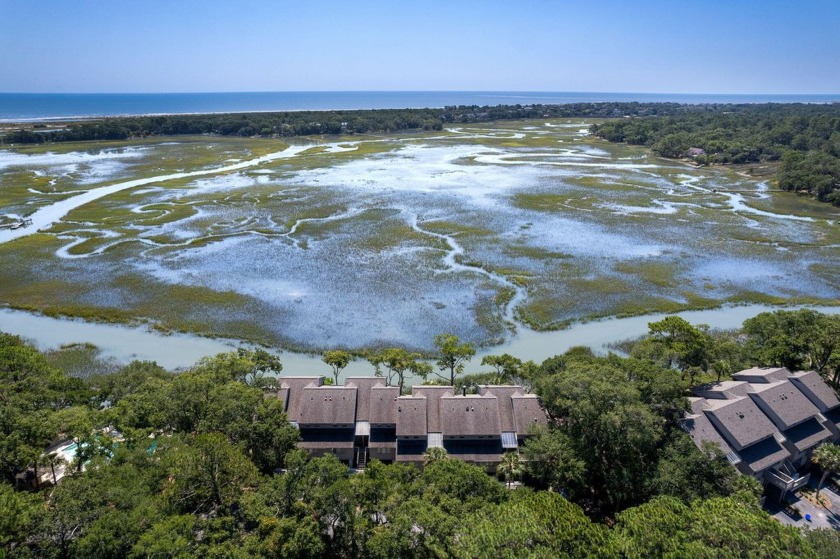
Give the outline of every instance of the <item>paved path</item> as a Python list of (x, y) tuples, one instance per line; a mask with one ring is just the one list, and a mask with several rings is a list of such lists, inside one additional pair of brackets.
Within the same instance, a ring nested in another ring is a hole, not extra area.
[[(799, 519), (791, 518), (777, 503), (768, 501), (765, 506), (766, 510), (775, 518), (785, 525), (814, 528), (828, 528), (840, 530), (840, 495), (826, 486), (821, 489), (821, 494), (825, 494), (832, 502), (831, 507), (827, 508), (815, 505), (804, 499), (799, 498), (795, 495), (788, 496), (787, 501), (800, 511), (801, 515)], [(812, 477), (808, 485), (816, 490), (816, 484), (819, 480)], [(806, 519), (806, 515), (810, 515), (810, 521)]]

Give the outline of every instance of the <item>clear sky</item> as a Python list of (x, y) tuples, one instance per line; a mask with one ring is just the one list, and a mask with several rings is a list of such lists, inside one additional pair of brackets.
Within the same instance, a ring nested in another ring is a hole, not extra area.
[(840, 0), (519, 0), (505, 2), (490, 0), (349, 1), (281, 0), (0, 0), (0, 92), (191, 92), (218, 91), (473, 90), (572, 91), (684, 93), (840, 93)]

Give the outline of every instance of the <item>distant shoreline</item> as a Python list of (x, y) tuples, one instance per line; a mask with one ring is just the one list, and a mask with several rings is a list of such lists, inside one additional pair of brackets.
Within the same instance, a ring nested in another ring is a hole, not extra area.
[(625, 102), (693, 104), (737, 104), (792, 103), (826, 104), (840, 101), (840, 94), (710, 94), (615, 93), (605, 92), (528, 92), (506, 91), (491, 92), (448, 91), (352, 92), (160, 93), (0, 93), (0, 124), (59, 122), (74, 122), (106, 118), (120, 118), (146, 116), (205, 115), (312, 111), (338, 111), (396, 109), (439, 109), (450, 106), (480, 106)]

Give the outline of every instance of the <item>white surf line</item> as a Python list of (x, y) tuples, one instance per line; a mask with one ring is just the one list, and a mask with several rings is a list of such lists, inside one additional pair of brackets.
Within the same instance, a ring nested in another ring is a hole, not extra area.
[(31, 235), (42, 229), (49, 227), (59, 221), (71, 211), (88, 203), (123, 190), (170, 180), (223, 173), (252, 167), (279, 159), (290, 158), (316, 146), (308, 145), (291, 146), (283, 151), (269, 154), (245, 161), (210, 169), (176, 173), (126, 181), (103, 187), (96, 188), (79, 195), (60, 201), (38, 210), (27, 217), (33, 221), (30, 225), (13, 230), (0, 231), (0, 244)]
[(468, 266), (457, 262), (457, 257), (464, 254), (464, 249), (452, 236), (423, 229), (418, 222), (418, 214), (403, 209), (403, 213), (408, 215), (407, 222), (416, 232), (443, 240), (448, 244), (449, 248), (442, 261), (448, 267), (444, 270), (435, 270), (435, 274), (442, 273), (465, 272), (478, 273), (514, 291), (514, 295), (506, 304), (503, 315), (505, 321), (514, 329), (518, 326), (523, 326), (515, 319), (515, 310), (519, 303), (525, 299), (527, 294), (524, 288), (514, 283), (504, 276), (477, 266)]

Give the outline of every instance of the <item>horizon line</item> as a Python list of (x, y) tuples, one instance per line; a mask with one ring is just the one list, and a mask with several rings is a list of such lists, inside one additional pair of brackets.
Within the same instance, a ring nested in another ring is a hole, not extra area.
[(284, 93), (433, 93), (468, 93), (491, 94), (506, 93), (539, 94), (599, 94), (622, 95), (676, 95), (743, 96), (840, 96), (840, 92), (822, 93), (800, 92), (776, 93), (756, 92), (742, 93), (720, 92), (678, 92), (628, 91), (538, 90), (471, 90), (467, 89), (439, 90), (429, 90), (353, 89), (337, 90), (286, 90), (194, 91), (117, 91), (107, 92), (103, 91), (89, 92), (78, 91), (66, 92), (31, 91), (0, 91), (0, 95), (183, 95), (206, 94), (261, 94)]

